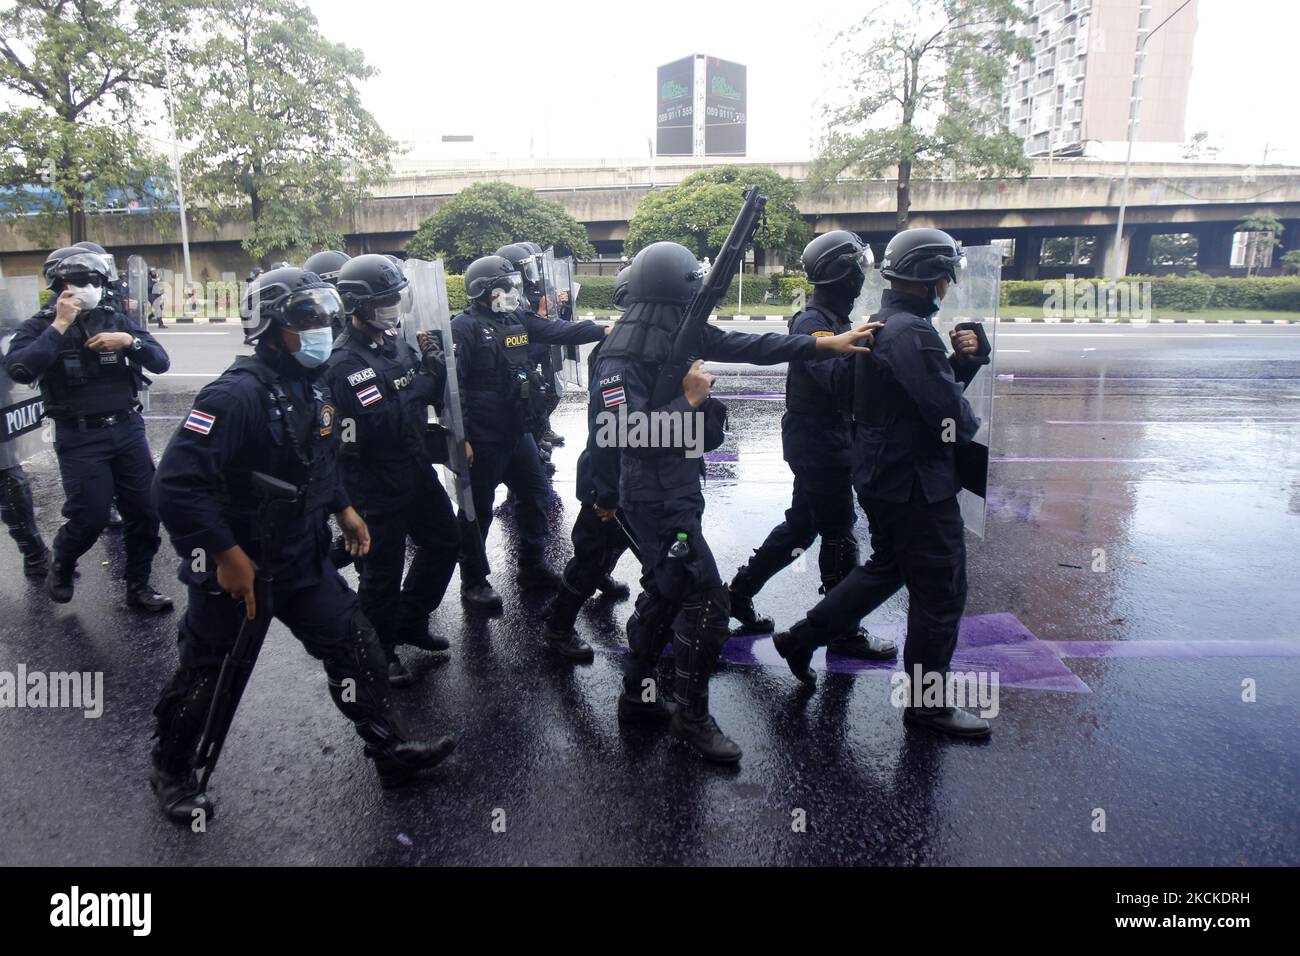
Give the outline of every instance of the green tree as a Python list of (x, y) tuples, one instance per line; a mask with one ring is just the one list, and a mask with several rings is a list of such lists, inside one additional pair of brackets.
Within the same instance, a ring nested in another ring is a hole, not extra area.
[(765, 218), (755, 235), (754, 246), (777, 254), (796, 263), (812, 232), (797, 208), (798, 187), (794, 182), (769, 169), (729, 165), (705, 170), (687, 177), (677, 186), (652, 192), (640, 202), (629, 226), (624, 248), (629, 255), (656, 241), (672, 241), (684, 245), (698, 257), (715, 256), (722, 245), (743, 203), (742, 191), (749, 186), (757, 186), (766, 197)]
[(502, 182), (475, 183), (450, 199), (432, 216), (423, 222), (405, 247), (409, 255), (425, 259), (442, 258), (450, 272), (460, 272), (475, 259), (492, 254), (503, 245), (518, 241), (533, 241), (545, 249), (554, 244), (557, 255), (572, 255), (580, 259), (595, 257), (595, 251), (582, 224), (569, 215), (559, 203), (541, 198), (532, 190)]
[(177, 120), (190, 145), (182, 165), (185, 182), (202, 219), (212, 223), (226, 217), (248, 222), (250, 230), (242, 248), (264, 264), (287, 253), (342, 245), (341, 227), (351, 206), (368, 195), (372, 186), (388, 177), (394, 144), (362, 104), (358, 84), (377, 72), (367, 65), (361, 52), (322, 37), (314, 14), (298, 0), (208, 0), (193, 35), (201, 39), (189, 58), (185, 84), (177, 89)]
[(1246, 260), (1247, 276), (1252, 275), (1258, 268), (1262, 267), (1267, 258), (1267, 253), (1281, 243), (1280, 235), (1284, 228), (1280, 220), (1273, 215), (1265, 214), (1246, 217), (1238, 223), (1235, 231), (1247, 233)]
[(1283, 273), (1289, 275), (1295, 275), (1300, 274), (1300, 249), (1294, 249), (1282, 255), (1280, 263)]
[(1154, 266), (1196, 267), (1198, 257), (1199, 241), (1195, 234), (1186, 233), (1172, 234), (1156, 234), (1151, 237), (1149, 249), (1150, 263)]
[(18, 0), (0, 11), (0, 88), (11, 94), (0, 122), (0, 218), (22, 220), (35, 238), (53, 244), (65, 223), (71, 243), (86, 239), (86, 211), (143, 195), (151, 176), (166, 175), (165, 161), (141, 137), (149, 122), (142, 104), (149, 90), (163, 85), (162, 56), (177, 40), (188, 4), (177, 0), (156, 0), (149, 4), (87, 0)]
[(910, 189), (913, 176), (985, 176), (1026, 175), (1029, 169), (1022, 140), (1007, 129), (1001, 102), (1004, 81), (1016, 58), (1030, 55), (1029, 40), (1017, 37), (1014, 26), (1027, 18), (1018, 0), (886, 0), (838, 38), (845, 51), (843, 75), (852, 77), (840, 103), (827, 108), (828, 129), (810, 173), (810, 189), (820, 192), (842, 176), (876, 177), (891, 167), (897, 170), (896, 229), (906, 229), (911, 202)]

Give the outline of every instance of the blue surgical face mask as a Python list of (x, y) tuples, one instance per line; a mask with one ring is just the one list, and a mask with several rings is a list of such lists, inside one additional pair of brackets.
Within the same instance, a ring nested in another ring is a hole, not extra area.
[(325, 328), (299, 332), (300, 350), (291, 354), (303, 366), (307, 368), (317, 368), (326, 362), (330, 356), (333, 342), (333, 333), (331, 328)]

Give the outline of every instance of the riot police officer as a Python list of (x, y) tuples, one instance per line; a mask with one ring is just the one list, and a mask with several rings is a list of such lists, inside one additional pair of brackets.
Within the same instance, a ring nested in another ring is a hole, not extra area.
[[(740, 568), (730, 586), (731, 613), (747, 633), (772, 631), (773, 621), (756, 613), (752, 599), (772, 576), (792, 563), (821, 536), (819, 559), (822, 594), (829, 593), (858, 563), (858, 543), (854, 533), (855, 515), (851, 475), (851, 406), (852, 356), (842, 355), (816, 361), (791, 363), (787, 373), (782, 431), (783, 456), (795, 476), (792, 500), (783, 522), (774, 528), (746, 564)], [(824, 337), (849, 330), (851, 309), (865, 282), (868, 249), (856, 234), (838, 229), (812, 239), (801, 256), (804, 272), (815, 288), (808, 306), (790, 319), (789, 333)], [(870, 635), (855, 624), (853, 628), (830, 642), (830, 651), (859, 659), (891, 659), (897, 655), (895, 643)]]
[[(271, 569), (274, 613), (322, 664), (335, 705), (352, 722), (385, 787), (397, 786), (442, 760), (454, 747), (449, 737), (426, 743), (410, 739), (390, 701), (384, 653), (354, 594), (328, 560), (327, 514), (334, 513), (354, 555), (365, 554), (370, 544), (366, 523), (351, 505), (337, 468), (338, 426), (333, 401), (318, 372), (332, 351), (331, 327), (342, 307), (337, 291), (314, 274), (294, 267), (263, 272), (247, 293), (241, 311), (246, 343), (256, 345), (253, 355), (240, 357), (216, 380), (203, 388), (161, 459), (157, 477), (164, 522), (180, 559), (180, 579), (189, 587), (188, 607), (179, 629), (179, 667), (154, 709), (157, 722), (151, 782), (164, 815), (188, 824), (195, 809), (212, 810), (208, 795), (199, 792), (192, 764), (224, 655), (234, 645), (242, 620), (255, 617), (255, 565)], [(252, 474), (265, 473), (298, 487), (295, 509), (273, 527), (267, 554), (262, 552)]]
[[(501, 247), (494, 254), (510, 260), (519, 272), (523, 281), (523, 297), (520, 306), (540, 319), (566, 321), (572, 318), (572, 309), (567, 301), (560, 303), (560, 315), (548, 315), (542, 271), (542, 250), (538, 244), (531, 242), (518, 242)], [(563, 446), (566, 440), (551, 428), (550, 418), (560, 401), (556, 385), (558, 347), (534, 340), (529, 346), (529, 360), (540, 369), (546, 392), (541, 415), (533, 434), (548, 474), (554, 474), (555, 468), (551, 461), (551, 452), (554, 447)]]
[[(577, 462), (577, 498), (582, 503), (571, 533), (574, 554), (563, 570), (560, 590), (550, 607), (543, 633), (546, 644), (562, 655), (583, 663), (592, 663), (595, 654), (590, 645), (576, 634), (575, 623), (583, 604), (599, 589), (609, 597), (626, 598), (630, 592), (626, 585), (612, 579), (612, 571), (630, 544), (627, 529), (618, 512), (618, 496), (621, 453), (617, 446), (604, 445), (598, 441), (597, 419), (602, 409), (599, 380), (593, 374), (603, 343), (599, 343), (588, 357), (589, 380), (588, 441)], [(625, 310), (630, 269), (624, 268), (616, 279), (614, 305), (620, 312)]]
[[(602, 347), (592, 373), (602, 412), (626, 418), (627, 428), (606, 428), (602, 442), (615, 441), (621, 450), (619, 501), (637, 541), (642, 561), (642, 591), (627, 627), (629, 649), (617, 714), (622, 722), (670, 722), (670, 731), (712, 761), (731, 764), (741, 759), (741, 749), (723, 733), (708, 709), (708, 680), (728, 635), (729, 597), (701, 528), (705, 502), (701, 490), (703, 452), (721, 443), (725, 409), (709, 394), (713, 378), (696, 363), (682, 380), (683, 393), (661, 408), (652, 408), (652, 396), (661, 365), (670, 357), (673, 339), (704, 274), (691, 251), (676, 243), (659, 242), (639, 251), (629, 267), (627, 309)], [(870, 332), (861, 329), (834, 336), (728, 333), (707, 325), (701, 359), (767, 365), (812, 358), (818, 350), (855, 351)], [(639, 423), (677, 420), (684, 440), (689, 420), (703, 423), (704, 440), (692, 450), (683, 441), (668, 448), (632, 440)], [(675, 706), (671, 706), (653, 689), (659, 659), (667, 640), (673, 640)]]
[[(328, 283), (337, 287), (339, 270), (352, 258), (345, 253), (335, 250), (324, 250), (313, 255), (306, 260), (302, 267), (306, 271), (314, 273)], [(342, 335), (347, 326), (346, 302), (345, 310), (340, 327), (333, 330), (336, 341)]]
[[(523, 279), (510, 261), (497, 255), (473, 261), (464, 274), (469, 307), (453, 320), (452, 327), (457, 375), (462, 395), (474, 504), (479, 524), (480, 546), (468, 540), (462, 550), (462, 598), (470, 608), (489, 613), (501, 613), (501, 600), (488, 582), (489, 569), (483, 548), (492, 518), (492, 505), (497, 487), (503, 483), (514, 493), (515, 513), (519, 530), (519, 583), (524, 589), (558, 586), (560, 576), (548, 566), (544, 553), (549, 528), (545, 509), (549, 490), (532, 433), (543, 411), (544, 395), (540, 378), (528, 355), (532, 341), (563, 345), (599, 341), (606, 329), (592, 322), (561, 323), (545, 321), (520, 308)], [(468, 522), (462, 524), (462, 531), (468, 538)]]
[(54, 540), (48, 586), (51, 599), (66, 604), (73, 596), (76, 561), (92, 547), (107, 524), (115, 495), (125, 521), (127, 604), (150, 611), (167, 611), (173, 603), (154, 589), (148, 580), (159, 541), (159, 519), (152, 484), (155, 469), (137, 399), (145, 370), (159, 374), (170, 368), (167, 353), (146, 330), (136, 329), (126, 315), (102, 303), (104, 291), (111, 278), (109, 268), (100, 255), (79, 249), (49, 267), (49, 284), (55, 296), (50, 305), (23, 324), (15, 335), (6, 362), (11, 378), (22, 383), (40, 382), (46, 416), (54, 421), (56, 449), (65, 493), (63, 516), (67, 519)]
[(102, 257), (109, 269), (109, 282), (105, 285), (104, 296), (104, 303), (117, 311), (128, 312), (128, 292), (125, 280), (117, 268), (115, 257), (99, 244), (86, 240), (74, 244), (72, 248), (81, 249), (92, 252)]
[[(960, 488), (955, 447), (971, 443), (979, 423), (962, 392), (988, 358), (974, 332), (953, 332), (951, 357), (931, 321), (964, 262), (958, 243), (942, 230), (922, 228), (901, 231), (888, 244), (880, 268), (889, 283), (876, 318), (884, 323), (871, 354), (857, 359), (854, 375), (854, 486), (870, 525), (872, 555), (865, 564), (854, 569), (797, 624), (774, 638), (777, 648), (801, 682), (816, 684), (809, 665), (814, 649), (846, 631), (903, 587), (909, 591), (909, 608), (903, 663), (917, 695), (923, 684), (945, 676), (955, 647), (967, 591), (963, 523), (957, 499)], [(990, 732), (989, 722), (954, 706), (922, 706), (914, 699), (903, 711), (906, 722), (959, 736), (984, 736)]]
[[(447, 650), (447, 638), (428, 633), (429, 614), (439, 605), (456, 566), (459, 547), (457, 522), (449, 499), (435, 473), (427, 433), (429, 405), (441, 404), (447, 374), (441, 340), (422, 335), (423, 356), (396, 332), (400, 295), (409, 283), (400, 268), (387, 256), (368, 254), (343, 262), (335, 281), (351, 320), (342, 337), (335, 343), (327, 374), (343, 435), (339, 461), (348, 494), (370, 529), (371, 549), (360, 567), (359, 605), (376, 630), (388, 658), (388, 674), (392, 686), (409, 686), (413, 678), (396, 654), (398, 644), (407, 644), (431, 651)], [(415, 556), (403, 582), (408, 536), (415, 545)]]
[(159, 329), (166, 329), (164, 318), (162, 301), (164, 294), (159, 272), (153, 268), (149, 268), (148, 310), (146, 314), (157, 321)]

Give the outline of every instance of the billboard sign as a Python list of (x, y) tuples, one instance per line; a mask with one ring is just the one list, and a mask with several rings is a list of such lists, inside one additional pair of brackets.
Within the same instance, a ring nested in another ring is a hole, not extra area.
[(747, 68), (743, 65), (708, 56), (705, 66), (705, 83), (704, 152), (706, 156), (744, 156), (746, 152), (746, 125), (747, 113), (746, 88)]
[(695, 56), (689, 56), (659, 67), (657, 75), (656, 156), (692, 156), (695, 120)]

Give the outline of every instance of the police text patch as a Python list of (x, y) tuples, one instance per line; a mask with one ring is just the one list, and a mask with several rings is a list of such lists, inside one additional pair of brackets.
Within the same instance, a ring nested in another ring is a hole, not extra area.
[(376, 378), (376, 371), (372, 368), (366, 368), (358, 372), (350, 375), (347, 378), (348, 383), (354, 387), (366, 381), (371, 380)]
[(215, 422), (215, 416), (193, 409), (190, 413), (183, 426), (184, 428), (205, 436), (209, 434)]

